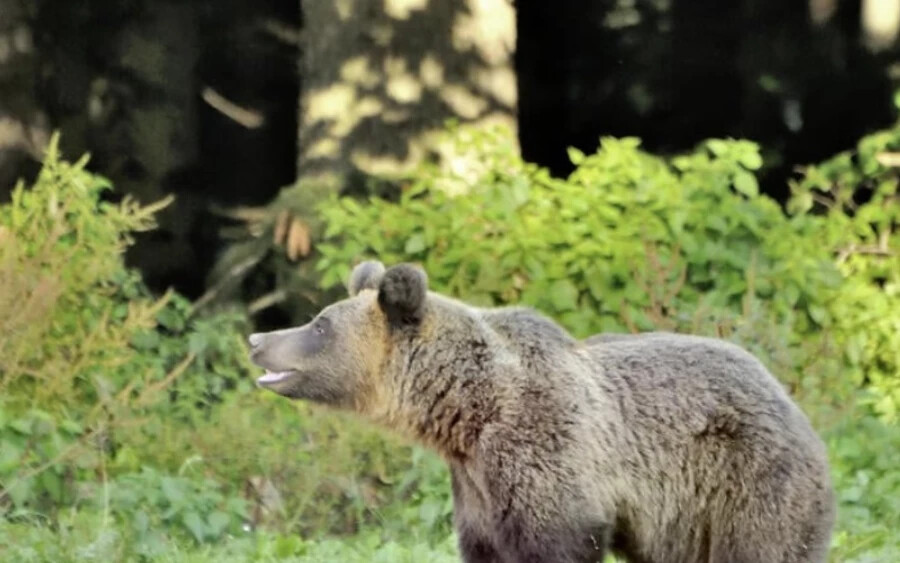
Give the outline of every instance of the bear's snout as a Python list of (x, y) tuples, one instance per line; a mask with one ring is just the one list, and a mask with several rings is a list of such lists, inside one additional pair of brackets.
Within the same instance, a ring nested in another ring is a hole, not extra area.
[(251, 361), (258, 366), (270, 371), (281, 371), (289, 368), (288, 363), (291, 358), (284, 351), (289, 348), (283, 338), (278, 338), (278, 334), (273, 335), (266, 333), (253, 333), (248, 336), (248, 342), (250, 346), (249, 355)]

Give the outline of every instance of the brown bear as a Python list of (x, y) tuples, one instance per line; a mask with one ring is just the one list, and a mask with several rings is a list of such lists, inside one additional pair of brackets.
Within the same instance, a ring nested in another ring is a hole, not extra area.
[(552, 321), (526, 308), (479, 309), (428, 291), (425, 272), (405, 263), (386, 270), (379, 262), (364, 262), (354, 269), (349, 282), (350, 297), (330, 306), (302, 327), (250, 336), (253, 362), (267, 370), (257, 384), (287, 397), (310, 400), (357, 413), (433, 448), (446, 460), (451, 470), (455, 521), (461, 555), (466, 562), (600, 562), (608, 551), (632, 563), (800, 563), (825, 561), (834, 517), (834, 502), (825, 449), (803, 413), (761, 363), (736, 345), (713, 339), (664, 333), (624, 336), (596, 336), (580, 343)]

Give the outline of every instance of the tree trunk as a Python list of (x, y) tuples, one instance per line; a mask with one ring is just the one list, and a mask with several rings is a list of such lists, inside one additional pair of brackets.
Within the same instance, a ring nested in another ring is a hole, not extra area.
[(344, 187), (367, 175), (390, 175), (407, 171), (435, 148), (434, 136), (451, 117), (462, 123), (503, 124), (516, 134), (517, 89), (513, 61), (516, 27), (512, 0), (334, 0), (305, 0), (302, 4), (303, 18), (298, 177), (300, 186), (323, 183), (332, 187)]
[(863, 0), (861, 10), (861, 24), (865, 43), (872, 51), (879, 51), (887, 49), (895, 44), (900, 34), (900, 0)]
[(9, 190), (19, 177), (36, 170), (50, 134), (46, 116), (37, 105), (35, 93), (37, 67), (31, 25), (34, 7), (31, 3), (20, 0), (0, 0), (0, 202), (5, 199)]

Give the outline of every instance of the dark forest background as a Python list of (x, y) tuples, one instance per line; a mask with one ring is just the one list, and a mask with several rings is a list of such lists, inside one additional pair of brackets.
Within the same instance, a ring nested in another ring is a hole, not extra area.
[[(214, 208), (265, 205), (296, 179), (298, 96), (304, 77), (299, 65), (304, 29), (301, 3), (287, 0), (213, 1), (84, 0), (77, 2), (2, 0), (0, 4), (0, 119), (9, 126), (0, 129), (0, 197), (5, 197), (17, 177), (29, 177), (38, 169), (39, 143), (53, 129), (60, 129), (65, 154), (92, 153), (91, 169), (110, 178), (120, 191), (149, 202), (174, 192), (176, 204), (161, 215), (161, 229), (141, 238), (128, 257), (156, 290), (172, 286), (193, 298), (202, 294), (222, 242), (218, 232), (225, 222)], [(893, 92), (899, 77), (896, 42), (868, 40), (860, 1), (702, 0), (567, 0), (563, 2), (517, 2), (515, 68), (519, 89), (518, 124), (522, 156), (563, 176), (573, 169), (565, 151), (570, 145), (591, 152), (600, 136), (638, 136), (649, 150), (659, 153), (683, 152), (709, 136), (746, 138), (762, 144), (766, 166), (760, 176), (763, 191), (783, 203), (794, 164), (815, 162), (853, 145), (863, 134), (890, 124), (894, 117)], [(219, 109), (212, 95), (264, 118), (259, 126), (244, 126)]]

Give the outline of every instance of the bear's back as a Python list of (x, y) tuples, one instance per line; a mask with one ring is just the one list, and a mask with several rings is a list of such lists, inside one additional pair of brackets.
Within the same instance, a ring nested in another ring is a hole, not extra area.
[[(779, 544), (799, 541), (821, 547), (834, 515), (825, 449), (806, 417), (780, 384), (754, 356), (736, 345), (716, 339), (667, 333), (651, 333), (635, 335), (597, 335), (581, 343), (595, 369), (594, 377), (602, 393), (616, 397), (616, 414), (599, 416), (591, 432), (618, 446), (606, 468), (624, 478), (617, 503), (623, 507), (621, 537), (628, 538), (621, 550), (628, 554), (629, 546), (641, 546), (640, 552), (651, 560), (665, 560), (663, 553), (673, 554), (673, 546), (660, 544), (659, 530), (673, 530), (673, 537), (689, 538), (705, 529), (715, 529), (720, 525), (754, 527), (767, 532)], [(692, 549), (690, 542), (674, 548), (689, 561), (702, 554), (687, 555)], [(780, 527), (759, 519), (772, 511), (779, 514)], [(739, 542), (739, 535), (723, 529), (716, 532), (729, 541)], [(751, 507), (741, 513), (737, 507)], [(648, 513), (647, 506), (659, 507)]]
[(673, 439), (695, 437), (700, 433), (740, 426), (740, 436), (735, 428), (733, 438), (766, 440), (772, 432), (779, 440), (787, 438), (810, 438), (815, 444), (819, 441), (806, 418), (781, 385), (755, 357), (737, 345), (718, 339), (670, 333), (658, 332), (632, 335), (597, 335), (583, 342), (584, 348), (597, 367), (595, 375), (618, 397), (624, 424), (658, 425), (663, 437)]

